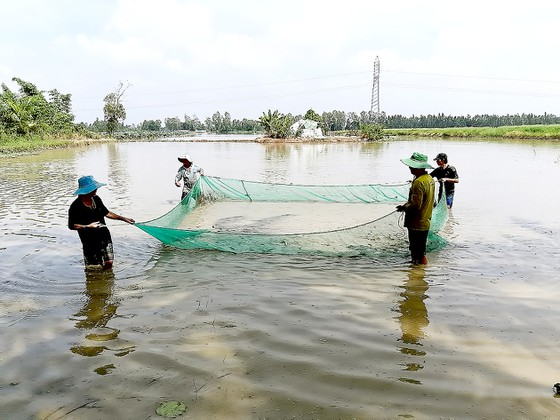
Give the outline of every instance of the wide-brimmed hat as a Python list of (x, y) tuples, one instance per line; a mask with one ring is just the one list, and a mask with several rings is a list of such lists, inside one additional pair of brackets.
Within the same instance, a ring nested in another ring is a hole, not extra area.
[(96, 181), (93, 176), (89, 175), (87, 176), (83, 176), (78, 179), (78, 184), (79, 188), (74, 192), (74, 195), (82, 195), (87, 194), (99, 188), (106, 185), (105, 183), (101, 183)]
[(418, 152), (414, 152), (410, 158), (405, 158), (401, 159), (401, 162), (410, 167), (418, 169), (434, 169), (428, 162), (428, 156)]
[(178, 160), (182, 162), (184, 160), (186, 160), (192, 163), (193, 161), (190, 155), (186, 153), (181, 155), (178, 158)]

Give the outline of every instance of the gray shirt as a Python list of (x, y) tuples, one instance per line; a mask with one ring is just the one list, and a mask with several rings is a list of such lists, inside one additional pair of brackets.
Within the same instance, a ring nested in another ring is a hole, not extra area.
[(183, 179), (183, 196), (189, 193), (192, 188), (199, 178), (200, 177), (201, 169), (192, 162), (191, 167), (187, 168), (183, 165), (179, 168), (175, 178), (175, 182), (178, 183)]

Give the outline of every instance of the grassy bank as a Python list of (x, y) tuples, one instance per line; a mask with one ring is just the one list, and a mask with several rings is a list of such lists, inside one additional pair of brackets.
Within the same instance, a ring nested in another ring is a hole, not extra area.
[[(7, 157), (39, 152), (43, 150), (71, 147), (78, 147), (95, 143), (146, 141), (152, 141), (164, 138), (169, 140), (178, 139), (182, 141), (200, 141), (200, 138), (196, 137), (197, 133), (192, 131), (118, 131), (111, 136), (90, 132), (77, 134), (54, 136), (42, 136), (38, 135), (22, 136), (10, 136), (0, 134), (0, 157)], [(240, 133), (243, 134), (253, 134), (251, 133)]]
[[(528, 125), (526, 126), (479, 127), (408, 129), (383, 129), (385, 136), (459, 138), (479, 138), (543, 140), (560, 140), (560, 125)], [(161, 133), (149, 136), (144, 133), (137, 135), (116, 136), (111, 138), (105, 138), (92, 133), (91, 136), (79, 135), (65, 136), (34, 136), (16, 137), (0, 135), (0, 157), (12, 156), (21, 154), (34, 153), (49, 149), (81, 146), (101, 142), (124, 141), (148, 141), (163, 137)], [(357, 141), (361, 140), (353, 133), (338, 133), (338, 136), (327, 137), (323, 139), (307, 139), (304, 141)], [(264, 137), (255, 141), (266, 142), (290, 142), (285, 139), (268, 139)], [(184, 133), (168, 133), (169, 136), (189, 136)], [(301, 138), (292, 141), (303, 141)]]
[(37, 135), (29, 136), (5, 136), (0, 136), (0, 156), (13, 156), (23, 154), (34, 153), (50, 149), (63, 148), (86, 145), (98, 142), (102, 142), (115, 141), (110, 139), (93, 137), (89, 137), (77, 135), (67, 136), (41, 136)]
[(388, 129), (383, 130), (385, 134), (391, 136), (435, 137), (475, 138), (491, 138), (514, 139), (532, 139), (555, 140), (560, 140), (560, 125), (528, 125), (526, 126), (479, 127), (446, 128)]

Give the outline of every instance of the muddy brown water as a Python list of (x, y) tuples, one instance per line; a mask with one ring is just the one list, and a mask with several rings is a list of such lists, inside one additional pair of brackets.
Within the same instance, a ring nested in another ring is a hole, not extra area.
[[(0, 160), (0, 419), (37, 419), (159, 418), (154, 409), (163, 401), (176, 400), (187, 404), (186, 418), (482, 418), (556, 418), (560, 412), (560, 399), (554, 397), (551, 386), (560, 380), (559, 336), (560, 232), (560, 143), (471, 140), (395, 139), (382, 143), (274, 144), (231, 142), (163, 142), (103, 144)], [(415, 151), (425, 152), (432, 158), (439, 152), (446, 152), (460, 173), (454, 208), (443, 234), (449, 244), (430, 255), (427, 268), (410, 267), (404, 248), (401, 261), (373, 262), (365, 258), (338, 258), (189, 251), (167, 247), (133, 226), (108, 219), (115, 247), (115, 267), (111, 272), (84, 271), (78, 236), (66, 227), (67, 210), (79, 175), (91, 174), (108, 185), (98, 192), (110, 210), (144, 222), (170, 210), (181, 197), (173, 182), (179, 153), (188, 152), (209, 175), (269, 182), (334, 184), (406, 181), (411, 174), (399, 160)]]

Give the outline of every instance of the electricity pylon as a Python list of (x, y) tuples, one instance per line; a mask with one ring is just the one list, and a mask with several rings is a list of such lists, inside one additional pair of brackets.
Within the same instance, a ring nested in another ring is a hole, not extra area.
[(377, 121), (380, 115), (380, 108), (379, 89), (380, 67), (380, 61), (377, 55), (374, 62), (373, 81), (372, 95), (371, 104), (371, 108), (370, 113), (373, 119)]

